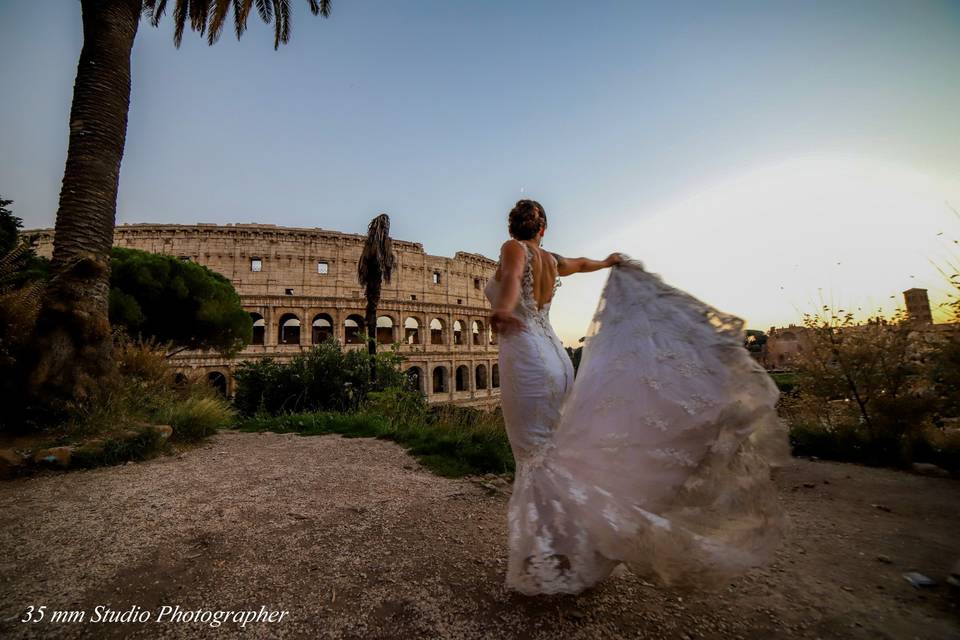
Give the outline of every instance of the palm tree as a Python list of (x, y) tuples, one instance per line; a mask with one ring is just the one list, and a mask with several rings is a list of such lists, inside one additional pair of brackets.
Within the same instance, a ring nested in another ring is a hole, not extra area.
[(376, 378), (376, 337), (377, 313), (383, 281), (390, 282), (392, 271), (395, 265), (395, 258), (389, 233), (389, 216), (381, 213), (371, 221), (368, 227), (368, 232), (361, 257), (358, 264), (358, 281), (365, 288), (366, 304), (365, 322), (368, 336), (368, 352), (370, 356), (370, 378), (373, 383)]
[[(73, 93), (68, 150), (56, 220), (51, 272), (55, 276), (45, 290), (35, 329), (35, 350), (29, 364), (27, 391), (37, 399), (79, 399), (89, 395), (100, 378), (114, 369), (108, 310), (110, 251), (113, 241), (119, 173), (125, 142), (130, 95), (131, 52), (142, 12), (155, 27), (167, 8), (168, 0), (81, 0), (83, 41)], [(174, 0), (174, 44), (179, 47), (186, 24), (215, 43), (232, 8), (237, 38), (243, 34), (253, 5), (263, 20), (275, 27), (275, 50), (289, 39), (290, 0)], [(313, 15), (330, 16), (330, 0), (307, 0)]]

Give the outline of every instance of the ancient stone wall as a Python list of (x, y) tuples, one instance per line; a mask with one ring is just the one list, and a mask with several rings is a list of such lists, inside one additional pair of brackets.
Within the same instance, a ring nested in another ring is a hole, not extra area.
[[(363, 288), (357, 281), (357, 267), (365, 236), (315, 228), (289, 228), (266, 224), (191, 225), (129, 224), (116, 227), (115, 245), (177, 256), (209, 267), (230, 279), (255, 322), (254, 342), (232, 360), (211, 352), (183, 352), (175, 357), (178, 370), (182, 375), (202, 375), (233, 393), (232, 369), (239, 361), (267, 356), (288, 360), (333, 333), (345, 348), (365, 349)], [(488, 279), (494, 275), (497, 262), (477, 253), (457, 252), (453, 258), (426, 254), (420, 243), (393, 240), (397, 262), (391, 283), (383, 283), (376, 336), (381, 343), (401, 342), (400, 352), (408, 359), (403, 366), (414, 377), (431, 402), (450, 402), (478, 406), (495, 406), (499, 401), (498, 348), (486, 320), (491, 308), (482, 291)], [(53, 231), (45, 229), (24, 232), (37, 237), (39, 255), (51, 256)]]

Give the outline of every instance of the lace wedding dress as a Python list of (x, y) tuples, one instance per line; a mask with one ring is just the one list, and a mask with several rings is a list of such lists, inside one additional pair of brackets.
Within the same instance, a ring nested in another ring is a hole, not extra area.
[[(498, 336), (502, 410), (517, 469), (508, 511), (509, 555), (506, 586), (525, 594), (578, 593), (605, 578), (620, 563), (665, 585), (716, 586), (769, 558), (779, 542), (782, 517), (768, 470), (788, 457), (786, 428), (774, 409), (780, 391), (744, 347), (744, 323), (667, 284), (627, 255), (610, 272), (588, 330), (576, 379), (571, 361), (549, 321), (550, 302), (539, 310), (533, 291), (532, 249), (524, 243), (527, 251), (520, 298), (514, 311), (524, 322), (525, 330)], [(495, 305), (501, 283), (491, 277), (484, 292)]]

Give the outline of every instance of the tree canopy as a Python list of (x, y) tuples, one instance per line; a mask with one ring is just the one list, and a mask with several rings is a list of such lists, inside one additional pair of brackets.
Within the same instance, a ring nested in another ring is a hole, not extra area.
[(252, 340), (252, 320), (250, 314), (243, 310), (239, 297), (230, 281), (225, 277), (204, 266), (174, 257), (132, 249), (114, 247), (112, 251), (111, 287), (109, 301), (110, 324), (123, 326), (132, 335), (152, 336), (161, 341), (171, 341), (176, 345), (191, 349), (213, 349), (233, 355)]

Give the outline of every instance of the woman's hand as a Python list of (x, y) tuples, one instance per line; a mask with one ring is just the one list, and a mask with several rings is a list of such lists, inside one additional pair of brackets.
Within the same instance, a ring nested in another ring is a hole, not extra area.
[(607, 267), (611, 267), (618, 264), (622, 263), (622, 254), (618, 252), (612, 253), (603, 261)]
[(524, 324), (522, 320), (509, 311), (501, 310), (495, 310), (489, 317), (489, 321), (491, 326), (498, 334), (507, 335), (515, 331), (520, 331), (524, 329)]

